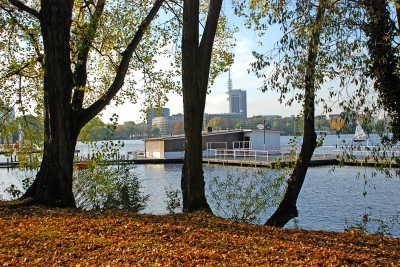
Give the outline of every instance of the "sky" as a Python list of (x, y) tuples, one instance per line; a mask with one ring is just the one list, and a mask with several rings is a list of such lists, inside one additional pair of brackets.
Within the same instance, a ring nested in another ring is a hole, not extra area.
[[(262, 51), (263, 48), (259, 47), (255, 39), (241, 33), (236, 34), (237, 41), (236, 46), (233, 51), (235, 55), (234, 63), (231, 67), (231, 76), (233, 89), (237, 89), (246, 90), (247, 98), (247, 113), (248, 117), (259, 115), (279, 115), (286, 117), (293, 115), (297, 115), (300, 110), (300, 106), (289, 107), (279, 103), (279, 94), (272, 92), (263, 93), (258, 89), (262, 84), (262, 80), (257, 78), (253, 73), (248, 73), (250, 63), (254, 61), (254, 57), (251, 54), (253, 50)], [(226, 93), (228, 91), (227, 84), (229, 77), (228, 72), (219, 74), (211, 88), (211, 93), (207, 95), (205, 109), (205, 113), (229, 113), (228, 96)], [(102, 120), (107, 123), (114, 112), (119, 115), (119, 123), (121, 124), (126, 121), (132, 121), (139, 122), (143, 121), (143, 113), (139, 112), (143, 105), (141, 101), (145, 98), (142, 95), (137, 104), (127, 103), (123, 105), (116, 107), (112, 104), (107, 106), (106, 110), (102, 112)], [(169, 102), (164, 106), (170, 109), (170, 114), (183, 113), (183, 102), (182, 97), (178, 94), (168, 94)]]
[[(235, 55), (234, 62), (230, 69), (233, 89), (237, 89), (246, 90), (247, 98), (247, 116), (250, 117), (260, 115), (279, 115), (283, 117), (289, 117), (293, 115), (298, 115), (302, 106), (294, 102), (291, 107), (279, 102), (279, 93), (269, 91), (264, 93), (259, 89), (262, 85), (262, 80), (257, 78), (254, 73), (247, 71), (250, 67), (250, 63), (255, 61), (251, 51), (266, 52), (272, 48), (281, 35), (278, 28), (271, 28), (264, 37), (260, 37), (253, 31), (240, 26), (240, 22), (236, 17), (231, 20), (241, 30), (235, 35), (236, 41), (236, 45), (232, 51)], [(219, 75), (212, 86), (211, 91), (206, 100), (205, 113), (229, 113), (228, 96), (226, 93), (228, 91), (227, 84), (229, 77), (228, 71)], [(143, 106), (142, 101), (144, 97), (143, 95), (136, 104), (127, 103), (123, 105), (116, 107), (111, 103), (102, 114), (102, 120), (109, 123), (109, 118), (115, 113), (119, 115), (119, 125), (126, 121), (134, 121), (138, 123), (143, 121), (144, 114), (140, 112)], [(168, 103), (164, 106), (170, 109), (170, 114), (183, 113), (183, 101), (181, 96), (177, 94), (168, 94)], [(261, 48), (258, 44), (259, 40), (264, 44)]]

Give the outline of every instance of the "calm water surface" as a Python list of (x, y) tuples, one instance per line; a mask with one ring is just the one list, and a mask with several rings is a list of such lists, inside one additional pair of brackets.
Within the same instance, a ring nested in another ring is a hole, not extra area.
[[(382, 174), (372, 175), (373, 168), (349, 167), (336, 168), (333, 172), (331, 166), (309, 168), (306, 179), (298, 200), (299, 215), (298, 220), (298, 226), (305, 229), (336, 231), (343, 231), (345, 224), (345, 219), (350, 220), (349, 225), (353, 223), (352, 218), (359, 222), (363, 213), (372, 213), (372, 217), (385, 219), (396, 214), (400, 211), (400, 179), (396, 177), (388, 179)], [(146, 165), (136, 165), (134, 171), (142, 182), (143, 188), (143, 193), (151, 195), (147, 207), (142, 213), (163, 214), (167, 213), (165, 188), (180, 189), (181, 164), (152, 165), (147, 163)], [(204, 173), (206, 184), (206, 193), (208, 193), (208, 183), (214, 176), (226, 177), (227, 172), (244, 172), (246, 168), (220, 166), (212, 166), (204, 165)], [(16, 171), (7, 171), (7, 169), (0, 169), (0, 195), (5, 199), (9, 198), (3, 189), (13, 184), (17, 184), (22, 175)], [(143, 150), (143, 142), (139, 140), (128, 140), (120, 153), (127, 155), (127, 151)], [(260, 217), (263, 224), (274, 211), (273, 207)], [(83, 153), (87, 153), (90, 148), (83, 144), (78, 143), (77, 148)], [(392, 230), (393, 236), (400, 237), (400, 228), (397, 224)], [(326, 141), (332, 146), (339, 142), (335, 136)], [(286, 227), (294, 227), (294, 223), (290, 221)], [(286, 142), (291, 137), (282, 137), (282, 141)], [(368, 193), (363, 197), (364, 191)]]

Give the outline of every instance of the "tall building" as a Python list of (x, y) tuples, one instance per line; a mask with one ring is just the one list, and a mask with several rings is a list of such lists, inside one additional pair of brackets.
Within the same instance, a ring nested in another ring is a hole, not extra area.
[(168, 108), (149, 108), (146, 110), (147, 124), (151, 125), (152, 123), (152, 119), (156, 117), (163, 116), (170, 116), (170, 109)]
[(160, 129), (160, 135), (163, 136), (168, 135), (172, 133), (172, 120), (171, 116), (164, 116), (160, 117), (156, 117), (152, 119), (152, 126), (154, 126)]
[(181, 113), (177, 113), (179, 114), (175, 114), (171, 115), (171, 122), (173, 126), (177, 121), (184, 121), (184, 115)]
[(152, 118), (152, 126), (154, 126), (160, 129), (160, 132), (161, 136), (169, 135), (173, 133), (175, 123), (178, 121), (184, 121), (184, 115), (181, 113), (177, 113), (179, 114), (174, 114), (170, 116), (159, 116)]
[(247, 103), (246, 92), (245, 90), (237, 89), (232, 89), (232, 82), (230, 74), (230, 70), (229, 72), (228, 87), (227, 95), (228, 93), (229, 107), (229, 113), (240, 113), (242, 118), (247, 118)]

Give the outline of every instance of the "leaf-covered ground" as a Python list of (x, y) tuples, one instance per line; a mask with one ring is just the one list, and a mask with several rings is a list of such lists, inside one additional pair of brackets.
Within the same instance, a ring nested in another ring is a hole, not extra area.
[(143, 215), (119, 211), (89, 212), (75, 210), (49, 209), (35, 207), (11, 209), (4, 208), (4, 203), (0, 203), (0, 266), (400, 266), (400, 238), (385, 238), (355, 233), (345, 233), (288, 229), (280, 229), (260, 226), (237, 224), (202, 213), (167, 215)]

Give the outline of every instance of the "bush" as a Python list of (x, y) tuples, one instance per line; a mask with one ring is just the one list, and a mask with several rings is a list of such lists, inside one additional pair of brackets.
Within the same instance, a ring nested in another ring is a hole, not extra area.
[(174, 214), (178, 212), (181, 212), (182, 210), (181, 201), (182, 203), (182, 194), (181, 190), (175, 189), (177, 190), (172, 189), (171, 185), (167, 188), (168, 187), (164, 187), (164, 189), (166, 193), (167, 199), (165, 202), (167, 205), (166, 209), (168, 210), (169, 214)]
[(392, 231), (395, 226), (400, 227), (400, 211), (395, 215), (385, 218), (377, 218), (373, 216), (371, 212), (365, 212), (364, 214), (360, 215), (361, 219), (360, 221), (356, 221), (354, 217), (352, 220), (355, 224), (349, 225), (349, 220), (345, 219), (345, 224), (344, 230), (347, 232), (352, 231), (356, 231), (365, 234), (371, 234), (383, 237), (383, 236), (387, 236), (392, 237)]
[(242, 172), (237, 169), (236, 174), (228, 173), (226, 178), (222, 179), (218, 176), (212, 178), (209, 185), (210, 197), (210, 203), (215, 207), (217, 215), (239, 223), (259, 223), (261, 213), (266, 211), (269, 208), (277, 205), (280, 201), (284, 185), (283, 180), (283, 175), (271, 175), (267, 170), (246, 170)]
[(74, 179), (73, 183), (76, 202), (78, 208), (89, 210), (117, 209), (121, 209), (135, 212), (139, 212), (145, 208), (148, 197), (147, 195), (142, 195), (140, 191), (141, 185), (135, 173), (131, 172), (132, 168), (127, 166), (120, 167), (93, 164), (88, 166), (87, 168), (78, 169), (74, 174)]

